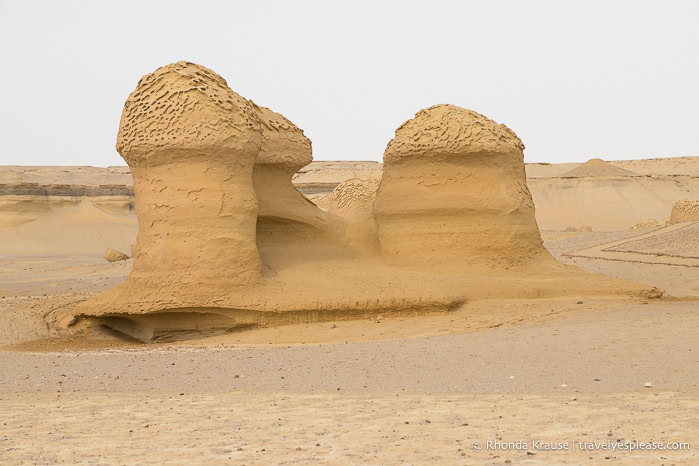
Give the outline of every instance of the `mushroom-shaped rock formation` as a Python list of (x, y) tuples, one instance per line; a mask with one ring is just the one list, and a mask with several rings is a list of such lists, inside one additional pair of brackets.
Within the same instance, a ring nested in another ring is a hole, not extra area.
[(132, 271), (125, 282), (104, 297), (114, 308), (126, 302), (138, 302), (140, 313), (149, 310), (148, 303), (165, 302), (191, 306), (202, 305), (223, 294), (255, 283), (261, 273), (261, 263), (256, 247), (256, 227), (257, 203), (252, 182), (253, 165), (261, 146), (262, 132), (258, 116), (249, 102), (231, 90), (224, 79), (205, 67), (185, 62), (178, 62), (161, 68), (143, 77), (124, 105), (117, 141), (117, 149), (129, 165), (134, 180), (135, 208), (139, 224), (135, 259)]
[(527, 186), (523, 158), (524, 145), (512, 130), (473, 111), (450, 105), (438, 105), (419, 111), (413, 118), (399, 127), (385, 150), (383, 175), (374, 207), (382, 251), (389, 257), (410, 262), (435, 264), (498, 263), (505, 265), (523, 263), (537, 256), (549, 256), (545, 251), (535, 219), (532, 198)]
[(327, 197), (324, 201), (328, 211), (329, 212), (352, 221), (364, 221), (373, 215), (373, 208), (377, 190), (380, 183), (380, 177), (368, 176), (349, 179), (339, 184)]
[(423, 110), (400, 128), (386, 150), (384, 172), (372, 213), (364, 209), (371, 190), (360, 196), (364, 220), (347, 220), (322, 211), (292, 187), (292, 174), (311, 160), (311, 144), (302, 131), (282, 116), (252, 103), (232, 92), (221, 77), (206, 68), (179, 61), (144, 77), (125, 104), (116, 147), (131, 167), (139, 227), (132, 272), (121, 285), (94, 298), (54, 311), (46, 317), (51, 326), (87, 332), (107, 328), (143, 341), (166, 341), (206, 337), (242, 329), (324, 321), (443, 314), (459, 309), (470, 297), (545, 296), (591, 289), (589, 283), (606, 294), (640, 290), (640, 286), (596, 280), (583, 271), (555, 262), (539, 262), (525, 275), (520, 268), (472, 271), (491, 260), (510, 264), (548, 255), (542, 245), (525, 179), (521, 142), (511, 131), (473, 112), (448, 105)]
[(671, 211), (670, 224), (694, 221), (699, 221), (699, 200), (694, 200), (684, 199), (686, 200), (681, 200), (675, 203)]
[(294, 258), (306, 261), (309, 255), (330, 254), (334, 257), (350, 254), (347, 247), (342, 247), (344, 227), (341, 220), (323, 211), (296, 190), (292, 183), (292, 177), (300, 169), (312, 161), (311, 142), (297, 126), (280, 114), (265, 107), (253, 105), (262, 126), (262, 143), (254, 165), (253, 182), (259, 205), (257, 223), (257, 245), (264, 264), (276, 268), (280, 266), (278, 259), (283, 258), (284, 263)]

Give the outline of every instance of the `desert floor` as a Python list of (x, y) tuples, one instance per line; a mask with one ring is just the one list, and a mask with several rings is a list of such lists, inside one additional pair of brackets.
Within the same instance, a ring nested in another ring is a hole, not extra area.
[[(620, 243), (635, 255), (667, 237), (664, 246), (677, 252), (683, 242), (659, 229), (658, 235), (635, 231), (585, 233), (552, 231), (542, 232), (548, 248), (557, 258), (585, 269), (655, 284), (673, 296), (657, 300), (561, 299), (475, 302), (450, 315), (400, 319), (312, 324), (255, 330), (195, 343), (146, 345), (110, 340), (51, 340), (42, 317), (51, 309), (116, 285), (130, 272), (130, 260), (110, 264), (95, 256), (6, 257), (0, 260), (1, 296), (0, 350), (0, 464), (42, 463), (242, 463), (246, 464), (371, 463), (494, 464), (551, 462), (561, 464), (624, 462), (631, 464), (689, 464), (698, 462), (699, 354), (699, 267), (644, 262), (636, 256), (613, 260), (594, 257), (595, 246)], [(629, 451), (630, 442), (689, 442), (690, 448)]]

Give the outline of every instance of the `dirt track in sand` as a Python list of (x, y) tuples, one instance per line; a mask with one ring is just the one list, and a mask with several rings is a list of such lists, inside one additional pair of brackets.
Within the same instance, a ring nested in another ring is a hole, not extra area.
[(699, 267), (699, 260), (698, 253), (694, 248), (696, 241), (697, 222), (688, 222), (675, 224), (627, 239), (618, 240), (571, 252), (565, 253), (566, 257), (578, 257), (616, 261), (664, 265), (692, 267)]

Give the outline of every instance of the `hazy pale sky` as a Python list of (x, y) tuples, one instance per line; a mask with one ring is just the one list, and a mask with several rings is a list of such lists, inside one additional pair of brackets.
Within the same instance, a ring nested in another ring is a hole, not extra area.
[(526, 144), (525, 159), (530, 162), (584, 161), (593, 157), (612, 159), (699, 155), (699, 1), (395, 1), (238, 1), (0, 1), (0, 89), (0, 164), (117, 166), (124, 163), (114, 148), (123, 103), (141, 76), (174, 61), (187, 60), (209, 67), (224, 77), (234, 91), (291, 119), (312, 139), (315, 160), (379, 160), (396, 128), (421, 108), (445, 102), (475, 110), (513, 129)]

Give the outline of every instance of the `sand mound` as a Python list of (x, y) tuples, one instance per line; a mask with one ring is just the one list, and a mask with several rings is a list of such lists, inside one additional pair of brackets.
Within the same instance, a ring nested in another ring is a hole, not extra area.
[(677, 223), (691, 221), (699, 221), (699, 201), (695, 200), (681, 200), (674, 205), (671, 211), (670, 223)]
[(382, 250), (391, 257), (402, 257), (409, 261), (438, 262), (462, 262), (495, 261), (505, 264), (525, 262), (549, 254), (544, 250), (534, 215), (534, 206), (526, 182), (523, 159), (524, 145), (511, 130), (475, 112), (451, 105), (438, 105), (419, 112), (395, 131), (395, 137), (387, 146), (384, 156), (384, 171), (374, 207)]
[(579, 166), (558, 176), (566, 178), (588, 177), (611, 176), (633, 176), (637, 174), (633, 172), (616, 166), (615, 166), (610, 163), (597, 158), (590, 160)]

